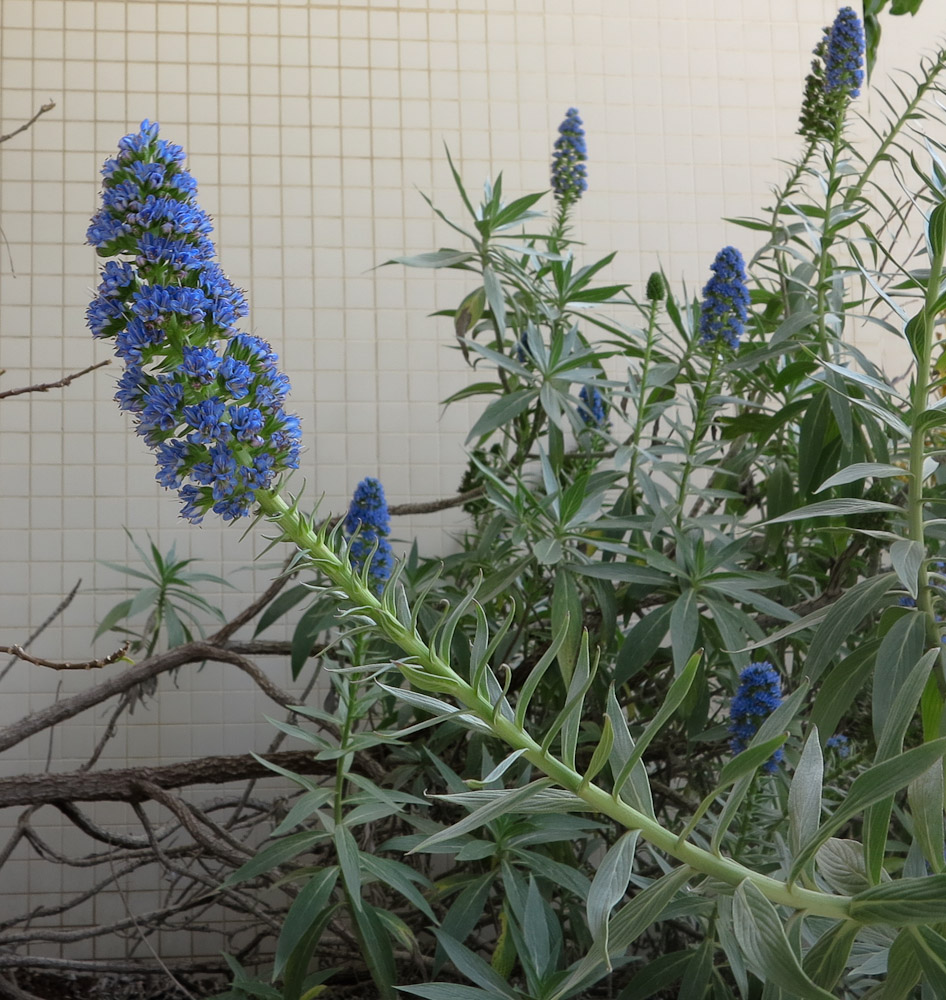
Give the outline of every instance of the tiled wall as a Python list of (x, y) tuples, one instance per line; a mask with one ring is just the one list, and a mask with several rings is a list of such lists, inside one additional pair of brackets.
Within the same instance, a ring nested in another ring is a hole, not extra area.
[[(450, 244), (454, 236), (433, 218), (422, 191), (451, 215), (461, 210), (446, 164), (446, 146), (472, 189), (501, 169), (508, 193), (544, 189), (555, 128), (569, 105), (579, 107), (588, 131), (590, 187), (577, 214), (585, 258), (620, 250), (609, 276), (637, 286), (660, 264), (694, 290), (719, 246), (735, 241), (751, 252), (746, 232), (720, 219), (757, 212), (800, 145), (793, 132), (810, 51), (837, 8), (830, 0), (390, 0), (187, 2), (170, 0), (0, 0), (0, 126), (9, 132), (51, 97), (57, 108), (0, 148), (0, 389), (55, 379), (109, 355), (84, 329), (84, 309), (96, 280), (94, 253), (83, 244), (86, 225), (96, 206), (99, 168), (120, 137), (147, 116), (188, 150), (203, 206), (214, 216), (221, 264), (247, 292), (252, 312), (245, 326), (273, 342), (293, 383), (307, 447), (300, 479), (327, 510), (340, 510), (360, 477), (379, 475), (393, 503), (450, 495), (460, 480), (469, 410), (438, 403), (469, 379), (445, 322), (427, 315), (457, 302), (464, 286), (455, 276), (374, 267), (393, 256)], [(120, 595), (121, 575), (95, 561), (134, 558), (123, 529), (205, 559), (206, 571), (225, 574), (239, 589), (209, 595), (233, 612), (266, 580), (246, 568), (264, 543), (210, 522), (195, 530), (178, 520), (175, 499), (154, 483), (151, 458), (111, 401), (114, 373), (105, 368), (61, 390), (0, 400), (0, 645), (24, 640), (81, 577), (80, 593), (33, 647), (42, 656), (88, 657), (96, 623)], [(263, 703), (232, 670), (220, 666), (181, 672), (112, 744), (104, 763), (143, 762), (262, 747), (269, 737)], [(17, 663), (0, 682), (0, 725), (96, 681), (96, 675), (59, 674)], [(31, 769), (76, 767), (104, 729), (104, 713), (81, 717), (49, 746), (44, 736), (0, 758), (0, 775)], [(946, 25), (938, 0), (927, 0), (920, 18), (886, 18), (882, 66), (914, 67), (917, 55)], [(398, 520), (394, 534), (436, 552), (462, 519), (450, 513)], [(21, 879), (4, 891), (40, 894), (24, 855)], [(278, 683), (290, 685), (284, 662), (266, 665)], [(863, 109), (879, 116), (884, 107), (874, 98)]]

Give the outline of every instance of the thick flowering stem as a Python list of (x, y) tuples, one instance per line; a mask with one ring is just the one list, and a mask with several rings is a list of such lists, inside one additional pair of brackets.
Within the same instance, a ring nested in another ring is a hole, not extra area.
[(628, 829), (636, 829), (656, 847), (698, 872), (734, 886), (749, 879), (770, 901), (821, 916), (842, 920), (848, 916), (850, 897), (833, 895), (786, 884), (683, 840), (656, 821), (594, 783), (585, 781), (580, 773), (563, 763), (511, 720), (496, 711), (488, 698), (465, 680), (426, 644), (415, 629), (405, 626), (385, 601), (330, 547), (323, 534), (313, 528), (305, 516), (272, 491), (258, 491), (256, 500), (263, 513), (281, 529), (284, 539), (296, 545), (337, 588), (345, 593), (356, 606), (358, 615), (370, 619), (385, 636), (403, 650), (405, 659), (395, 662), (413, 686), (451, 696), (461, 707), (489, 726), (494, 735), (514, 751), (521, 750), (525, 758), (563, 788), (582, 798), (591, 810), (608, 816)]
[[(907, 501), (908, 535), (910, 540), (926, 547), (924, 517), (924, 467), (927, 429), (920, 417), (927, 408), (930, 386), (931, 361), (934, 339), (934, 330), (941, 290), (946, 252), (946, 203), (941, 203), (931, 213), (929, 225), (930, 269), (922, 312), (908, 325), (908, 334), (916, 359), (916, 374), (913, 386), (912, 399), (913, 424), (910, 443), (908, 496)], [(917, 605), (926, 618), (928, 640), (932, 648), (942, 647), (933, 607), (926, 560), (919, 566)], [(946, 679), (941, 668), (936, 673), (941, 699), (946, 693)], [(940, 662), (944, 658), (941, 651)]]

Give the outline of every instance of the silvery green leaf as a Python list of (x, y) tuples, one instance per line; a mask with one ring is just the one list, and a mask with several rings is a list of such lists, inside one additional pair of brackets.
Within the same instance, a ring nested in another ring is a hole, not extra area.
[(789, 846), (793, 853), (797, 853), (801, 846), (814, 835), (820, 822), (824, 768), (822, 751), (817, 727), (813, 726), (810, 731), (790, 786), (788, 804), (789, 828)]
[(790, 877), (796, 878), (809, 859), (835, 832), (874, 803), (882, 800), (903, 788), (946, 754), (946, 738), (939, 738), (913, 748), (904, 753), (875, 765), (860, 774), (852, 783), (846, 796), (833, 813), (822, 825), (814, 838), (808, 842), (798, 854), (793, 864)]
[(902, 539), (892, 544), (890, 550), (891, 563), (900, 581), (911, 596), (916, 599), (918, 592), (918, 574), (926, 554), (926, 546), (918, 541)]
[(933, 997), (946, 997), (946, 940), (929, 926), (908, 927), (915, 955), (922, 969), (924, 979), (931, 989)]
[(940, 923), (946, 920), (946, 874), (917, 878), (900, 878), (869, 887), (855, 895), (850, 904), (850, 917), (863, 923), (875, 923), (899, 926), (910, 924), (929, 924)]
[(821, 501), (806, 506), (763, 522), (759, 526), (766, 526), (779, 523), (784, 523), (818, 517), (841, 516), (845, 517), (855, 514), (888, 512), (903, 513), (902, 508), (885, 502), (851, 498), (837, 498), (837, 499)]
[(908, 800), (913, 821), (914, 837), (919, 844), (927, 861), (934, 871), (941, 871), (944, 863), (944, 780), (942, 761), (937, 761), (931, 768), (913, 781), (908, 788)]
[(424, 268), (436, 268), (453, 267), (475, 259), (475, 255), (469, 252), (449, 249), (441, 249), (441, 250), (393, 258), (386, 263), (395, 263), (411, 267)]
[(611, 911), (625, 895), (631, 874), (639, 833), (635, 830), (626, 833), (610, 848), (596, 871), (587, 900), (587, 918), (589, 931), (596, 942), (603, 937), (601, 946), (609, 969), (610, 961), (608, 949), (608, 921)]
[(867, 876), (862, 843), (855, 841), (829, 838), (816, 853), (816, 863), (818, 872), (831, 889), (840, 894), (852, 896), (870, 887), (870, 882)]
[[(491, 798), (470, 814), (456, 823), (428, 837), (409, 852), (429, 851), (432, 847), (477, 829), (499, 816), (522, 811), (520, 807), (539, 792), (549, 787), (550, 779), (544, 778), (519, 788), (502, 790), (486, 790)], [(470, 792), (459, 794), (475, 795), (483, 793)]]
[[(537, 792), (517, 807), (516, 812), (523, 814), (547, 813), (552, 814), (570, 811), (591, 811), (591, 807), (582, 798), (567, 790), (555, 788), (547, 788)], [(474, 789), (469, 791), (451, 793), (431, 794), (427, 797), (475, 808), (489, 802), (493, 802), (508, 794), (508, 789)]]
[(898, 466), (880, 463), (863, 462), (850, 465), (825, 480), (814, 492), (818, 493), (832, 487), (862, 480), (867, 477), (879, 478), (900, 477), (909, 475), (908, 471)]
[(562, 1000), (596, 981), (612, 957), (622, 953), (652, 924), (657, 921), (692, 875), (692, 871), (686, 867), (675, 869), (654, 882), (641, 891), (610, 920), (608, 950), (610, 955), (605, 955), (602, 941), (597, 939), (583, 959), (573, 967), (572, 972), (551, 996), (548, 1000)]
[(750, 967), (763, 982), (771, 983), (790, 995), (805, 1000), (834, 1000), (833, 996), (815, 984), (805, 973), (785, 934), (784, 924), (776, 909), (752, 882), (744, 880), (736, 890), (733, 909), (735, 934)]
[(558, 563), (562, 559), (563, 553), (563, 548), (561, 543), (558, 539), (552, 538), (542, 538), (535, 542), (533, 546), (533, 552), (538, 562), (544, 565), (553, 565)]

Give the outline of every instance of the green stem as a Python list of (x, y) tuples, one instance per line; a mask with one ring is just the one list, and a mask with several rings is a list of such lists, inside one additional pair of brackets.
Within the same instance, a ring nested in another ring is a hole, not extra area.
[(816, 294), (817, 298), (816, 311), (819, 348), (822, 360), (836, 362), (837, 358), (829, 356), (828, 337), (826, 320), (827, 304), (827, 282), (830, 265), (830, 249), (833, 237), (829, 231), (833, 201), (837, 183), (836, 172), (842, 142), (839, 127), (835, 132), (835, 137), (832, 142), (827, 174), (827, 189), (824, 205), (824, 215), (818, 259), (818, 264)]
[[(930, 241), (934, 248), (932, 255), (922, 315), (922, 323), (918, 325), (914, 340), (914, 350), (917, 368), (912, 397), (913, 425), (910, 442), (908, 495), (907, 500), (908, 535), (911, 540), (925, 546), (924, 513), (924, 466), (926, 429), (920, 424), (919, 417), (926, 410), (930, 388), (931, 360), (934, 338), (934, 328), (946, 253), (946, 243), (941, 236)], [(942, 647), (932, 604), (932, 593), (929, 585), (927, 564), (924, 558), (919, 567), (917, 583), (918, 588), (917, 605), (926, 618), (928, 640), (932, 648)], [(936, 673), (941, 693), (946, 695), (946, 679), (941, 670)]]
[(851, 203), (859, 197), (874, 169), (889, 158), (888, 151), (905, 124), (913, 118), (914, 113), (939, 74), (946, 66), (946, 49), (941, 49), (922, 82), (918, 86), (915, 94), (883, 140), (873, 156), (860, 173), (858, 180), (846, 193), (844, 198), (845, 204)]
[(325, 539), (297, 509), (291, 507), (275, 492), (261, 490), (256, 497), (262, 511), (282, 529), (285, 538), (310, 555), (315, 565), (354, 602), (359, 616), (370, 618), (383, 633), (407, 654), (396, 664), (412, 685), (424, 690), (447, 694), (489, 726), (495, 735), (514, 750), (522, 750), (524, 757), (562, 787), (583, 799), (592, 811), (608, 816), (628, 829), (638, 829), (647, 841), (696, 871), (735, 886), (746, 880), (752, 881), (771, 902), (833, 919), (847, 918), (851, 897), (830, 895), (781, 882), (678, 838), (676, 834), (597, 785), (583, 780), (580, 774), (547, 752), (526, 732), (494, 710), (492, 703), (460, 676), (426, 644), (414, 628), (405, 626), (397, 617), (393, 602), (380, 600), (332, 550)]
[(718, 339), (712, 343), (713, 353), (703, 391), (697, 403), (692, 432), (688, 444), (683, 468), (679, 485), (677, 501), (678, 505), (677, 526), (682, 528), (685, 511), (684, 505), (686, 501), (690, 477), (694, 466), (694, 459), (699, 445), (707, 428), (707, 418), (710, 411), (709, 402), (714, 391), (714, 381), (720, 359), (722, 347)]
[(641, 366), (639, 398), (637, 402), (637, 410), (634, 427), (631, 439), (633, 447), (628, 474), (628, 488), (630, 492), (632, 507), (632, 513), (636, 511), (636, 472), (639, 458), (647, 408), (646, 403), (647, 381), (653, 350), (656, 325), (656, 318), (659, 301), (651, 301), (647, 327), (645, 351)]

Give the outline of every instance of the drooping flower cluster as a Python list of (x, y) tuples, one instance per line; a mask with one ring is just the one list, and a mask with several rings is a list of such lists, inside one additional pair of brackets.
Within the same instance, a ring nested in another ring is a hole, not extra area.
[(551, 184), (555, 198), (559, 201), (571, 203), (578, 200), (587, 188), (586, 166), (587, 152), (583, 123), (576, 108), (569, 108), (559, 128), (559, 136), (554, 143), (551, 170)]
[(351, 538), (349, 546), (349, 558), (353, 569), (357, 572), (362, 572), (367, 564), (368, 583), (379, 593), (390, 576), (393, 566), (393, 553), (387, 537), (390, 530), (390, 519), (383, 486), (377, 478), (367, 477), (357, 485), (344, 525), (345, 531)]
[(138, 433), (157, 454), (157, 482), (179, 491), (183, 517), (197, 524), (210, 508), (228, 521), (249, 514), (257, 491), (269, 489), (282, 471), (298, 467), (300, 436), (299, 418), (283, 410), (290, 387), (268, 342), (237, 330), (235, 323), (248, 312), (246, 300), (216, 263), (211, 221), (196, 201), (196, 181), (183, 166), (184, 149), (159, 137), (159, 126), (145, 119), (139, 131), (120, 140), (118, 155), (104, 163), (102, 208), (92, 220), (86, 238), (106, 261), (96, 295), (86, 313), (93, 336), (113, 339), (115, 352), (126, 363), (114, 397), (122, 409), (135, 415)]
[(606, 423), (606, 410), (604, 400), (599, 390), (592, 386), (582, 386), (579, 397), (583, 405), (578, 407), (578, 414), (587, 426), (603, 427)]
[[(752, 663), (740, 673), (740, 686), (731, 704), (729, 732), (731, 736), (730, 747), (734, 756), (745, 750), (763, 722), (781, 703), (781, 684), (779, 676), (773, 665), (766, 661)], [(780, 747), (763, 766), (763, 770), (773, 774), (784, 755)]]
[(711, 266), (712, 276), (703, 289), (703, 299), (700, 318), (700, 333), (703, 343), (709, 343), (722, 339), (734, 349), (738, 346), (748, 318), (749, 296), (744, 260), (739, 250), (730, 245), (720, 250)]
[(800, 122), (799, 133), (812, 141), (823, 138), (832, 139), (837, 135), (842, 123), (845, 108), (850, 100), (859, 96), (864, 76), (864, 63), (865, 41), (862, 23), (852, 8), (847, 5), (839, 11), (832, 25), (825, 28), (822, 38), (814, 50), (811, 71), (806, 79)]

